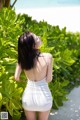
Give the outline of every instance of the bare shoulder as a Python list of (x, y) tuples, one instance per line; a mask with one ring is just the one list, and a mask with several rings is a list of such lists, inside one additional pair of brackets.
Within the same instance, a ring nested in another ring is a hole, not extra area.
[(52, 59), (52, 54), (50, 53), (41, 53), (41, 55), (49, 59)]

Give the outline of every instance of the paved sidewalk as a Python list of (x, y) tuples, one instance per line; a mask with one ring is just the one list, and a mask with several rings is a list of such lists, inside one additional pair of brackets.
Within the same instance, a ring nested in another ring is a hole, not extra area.
[(66, 103), (65, 101), (63, 106), (58, 109), (60, 110), (53, 110), (51, 114), (50, 112), (49, 120), (80, 120), (80, 87), (76, 87), (78, 88), (74, 88), (70, 93), (68, 96), (68, 100), (69, 99)]

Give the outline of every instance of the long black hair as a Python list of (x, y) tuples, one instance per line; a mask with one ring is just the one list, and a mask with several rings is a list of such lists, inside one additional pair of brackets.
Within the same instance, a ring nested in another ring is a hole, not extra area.
[(35, 39), (32, 33), (30, 32), (26, 32), (24, 33), (19, 37), (18, 42), (18, 62), (21, 66), (22, 69), (28, 70), (34, 67), (35, 67), (35, 59), (38, 58), (38, 57), (40, 53), (41, 52), (37, 49), (35, 49)]

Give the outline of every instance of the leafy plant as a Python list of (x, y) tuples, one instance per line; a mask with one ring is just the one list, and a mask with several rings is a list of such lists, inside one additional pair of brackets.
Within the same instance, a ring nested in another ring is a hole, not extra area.
[(9, 9), (2, 9), (0, 12), (0, 111), (4, 111), (2, 110), (8, 111), (11, 116), (17, 116), (17, 120), (20, 116), (20, 114), (19, 110), (22, 109), (21, 104), (21, 100), (20, 100), (22, 92), (23, 92), (23, 88), (18, 86), (19, 85), (15, 82), (14, 81), (13, 77), (15, 69), (16, 64), (17, 52), (17, 48), (16, 50), (18, 36), (22, 33), (22, 28), (21, 30), (22, 24), (24, 21), (24, 19), (19, 19), (13, 10)]

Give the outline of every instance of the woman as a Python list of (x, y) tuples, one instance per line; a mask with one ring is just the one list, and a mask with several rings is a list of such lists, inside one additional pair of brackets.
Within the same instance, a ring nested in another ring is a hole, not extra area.
[(16, 81), (20, 81), (20, 74), (23, 69), (28, 80), (27, 85), (23, 93), (22, 98), (22, 106), (23, 106), (26, 118), (26, 120), (36, 120), (36, 112), (38, 112), (38, 116), (39, 120), (48, 120), (50, 110), (52, 106), (52, 98), (51, 93), (48, 86), (48, 82), (51, 82), (52, 80), (52, 55), (49, 53), (40, 53), (39, 48), (41, 44), (42, 43), (40, 38), (31, 32), (26, 32), (20, 36), (18, 40), (18, 64), (17, 64), (14, 77), (15, 77)]

